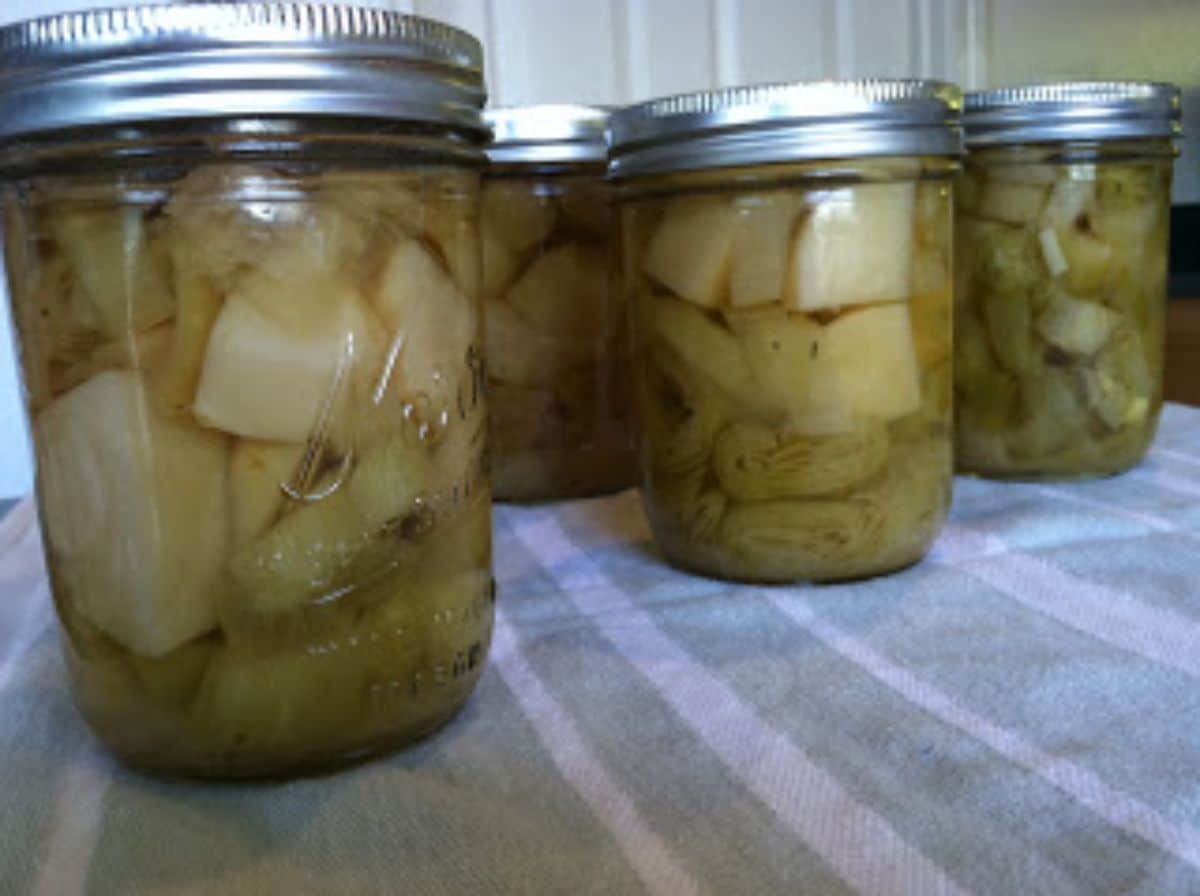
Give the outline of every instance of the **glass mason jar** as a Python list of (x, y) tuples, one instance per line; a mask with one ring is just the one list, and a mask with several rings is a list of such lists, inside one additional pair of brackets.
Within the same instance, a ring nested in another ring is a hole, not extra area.
[(496, 136), (487, 151), (491, 162), (482, 197), (483, 294), (486, 324), (493, 490), (497, 500), (531, 501), (583, 497), (632, 487), (636, 478), (627, 383), (627, 346), (624, 306), (615, 282), (616, 245), (614, 213), (605, 176), (607, 111), (598, 108), (564, 105), (499, 109), (484, 113)]
[(483, 156), (481, 52), (475, 39), (436, 23), (382, 12), (301, 4), (221, 5), (72, 14), (0, 30), (0, 161), (9, 283), (37, 464), (36, 482), (47, 561), (77, 705), (102, 740), (125, 761), (149, 769), (200, 776), (274, 775), (325, 766), (387, 749), (432, 731), (451, 717), (472, 691), (490, 640), (493, 595), (479, 296), (478, 195)]
[(951, 491), (951, 184), (961, 146), (957, 89), (933, 82), (866, 81), (740, 88), (655, 101), (613, 115), (610, 174), (619, 185), (622, 273), (632, 306), (634, 371), (643, 499), (655, 538), (669, 561), (702, 574), (743, 581), (839, 580), (885, 573), (914, 563), (925, 553), (945, 518)]
[(1061, 479), (1114, 474), (1140, 463), (1156, 432), (1162, 397), (1173, 137), (1179, 129), (1179, 93), (1167, 84), (1077, 83), (996, 90), (967, 96), (964, 121), (969, 151), (957, 194), (956, 459), (961, 471), (994, 478)]

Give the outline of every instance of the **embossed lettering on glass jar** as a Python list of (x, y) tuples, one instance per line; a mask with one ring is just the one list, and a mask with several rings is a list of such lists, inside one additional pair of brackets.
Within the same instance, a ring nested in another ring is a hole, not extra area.
[(0, 30), (0, 150), (8, 275), (37, 459), (37, 488), (49, 568), (77, 703), (102, 740), (131, 764), (175, 773), (224, 776), (290, 773), (374, 753), (428, 733), (450, 718), (472, 691), (490, 641), (493, 595), (479, 291), (478, 197), (483, 155), (481, 51), (474, 38), (435, 22), (378, 11), (302, 3), (226, 4), (113, 9), (53, 17)]
[(957, 217), (958, 288), (956, 294), (956, 460), (962, 471), (998, 478), (1071, 478), (1113, 474), (1138, 464), (1153, 438), (1161, 409), (1171, 169), (1179, 123), (1179, 92), (1169, 85), (1142, 83), (1068, 83), (995, 90), (967, 96), (964, 121), (969, 151), (958, 189)]
[(933, 82), (868, 81), (751, 87), (674, 97), (623, 110), (613, 117), (610, 174), (618, 183), (623, 284), (631, 300), (643, 500), (656, 538), (667, 558), (680, 566), (723, 578), (755, 581), (836, 580), (884, 573), (911, 564), (924, 554), (944, 519), (951, 488), (951, 179), (961, 147), (956, 88)]
[(488, 150), (491, 163), (482, 198), (483, 291), (486, 322), (493, 489), (498, 500), (544, 500), (582, 497), (630, 487), (635, 482), (624, 304), (616, 287), (615, 216), (605, 175), (607, 111), (595, 107), (560, 105), (497, 109), (484, 114), (496, 135)]

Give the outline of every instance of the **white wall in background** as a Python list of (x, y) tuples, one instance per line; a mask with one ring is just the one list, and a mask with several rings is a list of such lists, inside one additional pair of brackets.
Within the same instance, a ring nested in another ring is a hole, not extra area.
[[(1200, 202), (1200, 0), (920, 0), (358, 0), (369, 5), (399, 9), (449, 21), (481, 37), (487, 50), (487, 78), (495, 104), (567, 101), (621, 104), (668, 93), (758, 81), (839, 77), (918, 75), (957, 81), (967, 87), (1064, 77), (1150, 77), (1175, 81), (1186, 86), (1185, 115), (1195, 123), (1177, 170), (1176, 199)], [(30, 476), (25, 437), (20, 420), (5, 316), (0, 315), (0, 497), (25, 492)], [(113, 4), (115, 0), (0, 0), (0, 24), (31, 16)]]

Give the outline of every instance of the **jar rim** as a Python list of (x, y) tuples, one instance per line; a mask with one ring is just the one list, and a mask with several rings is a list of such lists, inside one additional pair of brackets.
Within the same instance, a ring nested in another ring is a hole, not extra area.
[(234, 117), (339, 117), (442, 125), (480, 144), (487, 134), (479, 113), (485, 100), (481, 44), (468, 33), (433, 20), (374, 8), (325, 2), (240, 3), (225, 0), (195, 4), (127, 6), (51, 15), (0, 28), (0, 144), (73, 129)]
[(614, 179), (677, 171), (807, 160), (878, 156), (961, 155), (962, 146), (960, 126), (961, 92), (955, 85), (935, 80), (901, 79), (867, 79), (847, 81), (792, 82), (726, 88), (665, 97), (618, 110), (611, 118), (609, 176)]
[(997, 88), (969, 93), (964, 100), (963, 124), (968, 148), (1024, 143), (1081, 141), (1135, 138), (1175, 138), (1181, 134), (1181, 96), (1179, 88), (1169, 83), (1146, 81), (1064, 81)]

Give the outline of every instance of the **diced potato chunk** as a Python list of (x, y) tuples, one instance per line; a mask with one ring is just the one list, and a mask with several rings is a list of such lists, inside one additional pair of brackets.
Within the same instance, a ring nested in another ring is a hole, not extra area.
[(854, 416), (886, 420), (898, 418), (918, 410), (921, 399), (919, 373), (908, 306), (901, 302), (862, 309), (842, 316), (827, 325), (824, 344), (837, 371), (838, 392)]
[(226, 537), (226, 442), (218, 435), (158, 414), (137, 372), (113, 371), (102, 373), (58, 399), (36, 421), (42, 504), (48, 539), (66, 581), (69, 596), (86, 619), (122, 645), (140, 654), (158, 656), (214, 627), (213, 587), (219, 574)]
[(789, 426), (799, 433), (829, 434), (849, 431), (857, 418), (891, 420), (916, 410), (920, 402), (919, 374), (908, 307), (902, 303), (892, 303), (845, 314), (825, 327), (803, 314), (758, 312), (735, 316), (732, 324), (743, 342), (745, 353), (771, 404), (787, 409)]
[(572, 242), (541, 255), (512, 287), (508, 295), (510, 305), (533, 326), (549, 337), (573, 344), (603, 340), (607, 330), (605, 316), (608, 311), (609, 273), (606, 255), (600, 250)]
[(1045, 187), (1016, 183), (990, 182), (983, 187), (979, 207), (976, 213), (982, 217), (1011, 224), (1026, 224), (1037, 220), (1042, 212), (1047, 193)]
[(466, 365), (466, 354), (476, 335), (478, 324), (475, 308), (431, 255), (417, 240), (403, 242), (394, 252), (385, 267), (374, 305), (391, 336), (388, 365), (400, 391), (409, 394), (421, 390), (429, 390), (455, 376)]
[(794, 246), (789, 289), (784, 301), (793, 310), (810, 311), (859, 304), (904, 300), (909, 289), (914, 193), (914, 183), (883, 183), (832, 190), (822, 196), (799, 230)]
[(736, 216), (732, 249), (730, 276), (730, 304), (736, 308), (776, 301), (782, 298), (788, 268), (792, 230), (797, 215), (798, 203), (792, 195), (780, 193), (740, 197), (733, 202)]
[(799, 433), (814, 435), (835, 434), (849, 431), (854, 425), (852, 413), (840, 389), (840, 373), (831, 354), (827, 349), (825, 328), (806, 315), (786, 312), (777, 307), (730, 315), (731, 325), (741, 342), (745, 354), (769, 404), (786, 410), (789, 428)]
[(733, 206), (725, 199), (702, 197), (681, 199), (670, 203), (651, 239), (643, 263), (643, 270), (680, 297), (703, 307), (714, 307), (721, 304), (727, 284), (735, 230), (735, 214)]
[(1146, 348), (1136, 330), (1123, 327), (1113, 333), (1109, 342), (1097, 356), (1092, 366), (1083, 368), (1082, 373), (1085, 392), (1090, 407), (1106, 426), (1112, 429), (1143, 424), (1150, 412), (1153, 387), (1153, 379), (1146, 356)]
[(1075, 298), (1065, 293), (1059, 292), (1054, 294), (1047, 308), (1039, 315), (1036, 325), (1038, 333), (1049, 343), (1072, 355), (1088, 356), (1093, 354), (1103, 346), (1120, 320), (1120, 315), (1099, 303)]
[(166, 259), (161, 251), (148, 240), (140, 208), (121, 208), (114, 210), (64, 212), (55, 216), (56, 237), (79, 281), (81, 305), (78, 310), (79, 322), (97, 328), (108, 338), (116, 338), (129, 329), (146, 329), (164, 321), (173, 313), (174, 304), (167, 277)]
[(1092, 235), (1075, 228), (1070, 228), (1059, 232), (1059, 241), (1067, 266), (1064, 282), (1068, 290), (1080, 294), (1094, 293), (1102, 288), (1109, 278), (1109, 269), (1112, 252), (1111, 246)]
[(448, 271), (462, 293), (472, 300), (480, 295), (482, 264), (481, 239), (477, 220), (468, 213), (468, 196), (448, 186), (443, 190), (431, 190), (428, 199), (431, 203), (424, 218), (425, 232), (445, 262)]
[(305, 445), (247, 440), (238, 440), (230, 455), (230, 474), (232, 539), (235, 545), (240, 545), (258, 536), (273, 522), (286, 499), (283, 490), (284, 485), (292, 482), (298, 472), (305, 453)]
[(1094, 206), (1095, 186), (1093, 181), (1064, 178), (1054, 183), (1041, 215), (1041, 221), (1044, 226), (1058, 230), (1077, 226), (1078, 219)]
[(297, 297), (296, 307), (307, 312), (306, 318), (269, 314), (260, 305), (263, 295), (252, 290), (233, 294), (226, 302), (212, 329), (193, 409), (198, 418), (209, 426), (249, 438), (296, 443), (305, 441), (313, 431), (324, 408), (355, 381), (369, 378), (378, 360), (378, 323), (361, 298), (341, 281), (310, 284), (311, 293), (319, 298)]

